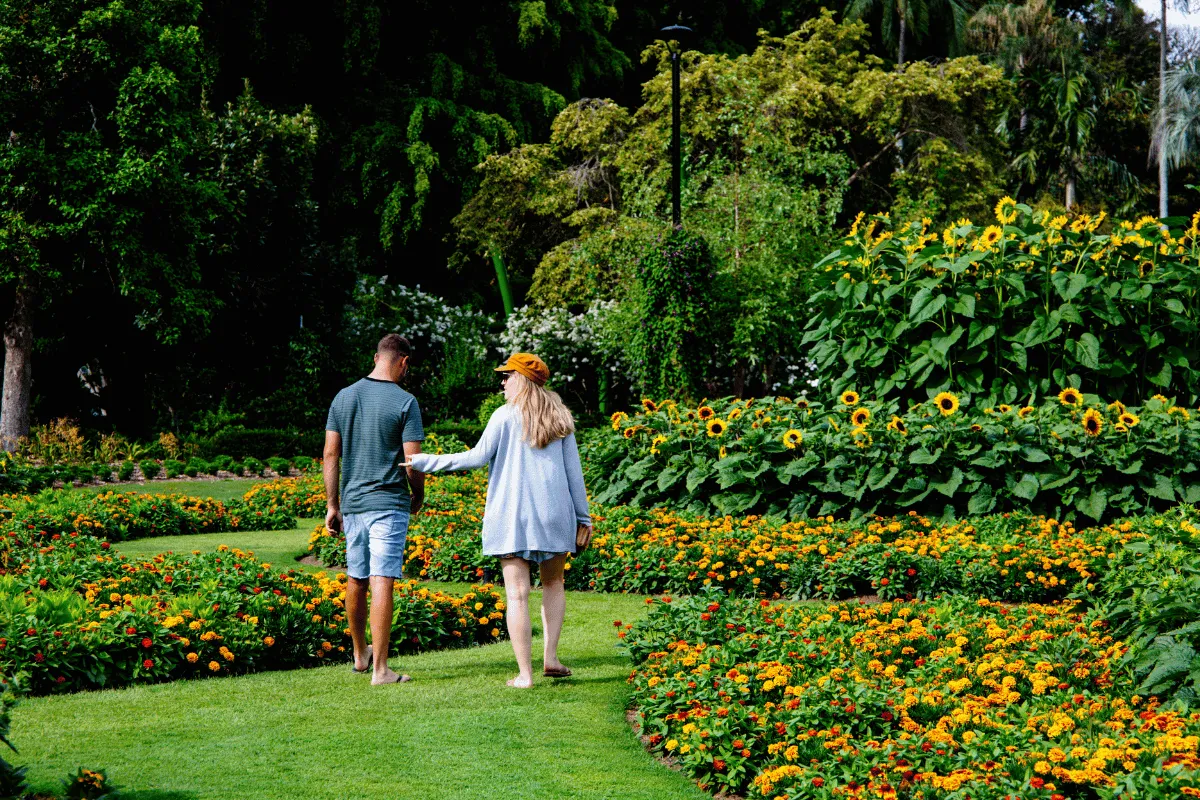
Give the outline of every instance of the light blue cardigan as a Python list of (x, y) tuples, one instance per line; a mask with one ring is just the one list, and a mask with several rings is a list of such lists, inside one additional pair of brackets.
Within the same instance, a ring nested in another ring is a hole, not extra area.
[(483, 525), (483, 554), (493, 556), (506, 555), (523, 551), (574, 552), (577, 525), (591, 525), (585, 486), (575, 436), (571, 434), (540, 449), (533, 448), (523, 437), (520, 412), (509, 403), (493, 412), (478, 444), (468, 452), (441, 455), (419, 454), (412, 457), (413, 468), (421, 472), (454, 471), (490, 467)]

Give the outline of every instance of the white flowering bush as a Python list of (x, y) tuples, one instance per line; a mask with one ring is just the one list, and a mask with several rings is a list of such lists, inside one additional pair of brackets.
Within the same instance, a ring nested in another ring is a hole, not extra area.
[(418, 359), (424, 359), (453, 340), (463, 339), (472, 356), (482, 361), (488, 359), (497, 342), (494, 331), (497, 326), (495, 318), (471, 307), (450, 305), (436, 295), (421, 291), (419, 285), (412, 287), (391, 283), (386, 276), (365, 276), (360, 278), (354, 292), (353, 302), (347, 313), (348, 334), (355, 341), (361, 341), (373, 345), (388, 332), (402, 333), (413, 343)]
[(625, 356), (615, 336), (620, 309), (617, 301), (594, 301), (583, 313), (575, 314), (562, 307), (541, 309), (525, 307), (516, 310), (508, 319), (504, 330), (499, 337), (499, 349), (502, 354), (514, 352), (529, 352), (538, 354), (552, 370), (552, 383), (581, 397), (595, 396), (597, 375), (603, 370), (610, 374), (610, 385), (624, 382), (628, 371)]

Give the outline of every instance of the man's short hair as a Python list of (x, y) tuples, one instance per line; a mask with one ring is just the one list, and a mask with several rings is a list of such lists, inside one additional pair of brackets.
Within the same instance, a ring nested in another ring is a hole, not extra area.
[(391, 360), (406, 356), (411, 356), (412, 352), (412, 346), (409, 340), (405, 337), (396, 333), (389, 333), (380, 340), (377, 347), (377, 353), (381, 356)]

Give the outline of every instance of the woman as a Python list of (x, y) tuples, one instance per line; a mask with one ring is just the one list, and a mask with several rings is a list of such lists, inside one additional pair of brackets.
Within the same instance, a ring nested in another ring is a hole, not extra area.
[(567, 554), (575, 551), (577, 527), (592, 528), (574, 429), (574, 419), (557, 394), (544, 388), (550, 373), (544, 362), (535, 355), (517, 353), (495, 371), (500, 372), (506, 403), (493, 413), (478, 444), (469, 452), (442, 455), (418, 454), (408, 464), (420, 472), (454, 471), (488, 466), (490, 470), (483, 528), (483, 554), (500, 557), (507, 598), (507, 626), (519, 668), (518, 676), (508, 681), (510, 688), (532, 687), (531, 626), (528, 602), (530, 587), (530, 562), (540, 566), (544, 639), (544, 677), (568, 677), (572, 672), (560, 663), (557, 651), (565, 611), (564, 568)]

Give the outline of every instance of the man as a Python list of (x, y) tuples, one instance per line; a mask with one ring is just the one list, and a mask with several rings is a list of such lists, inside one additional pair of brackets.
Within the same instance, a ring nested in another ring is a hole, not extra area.
[[(327, 497), (326, 527), (346, 532), (348, 582), (345, 607), (354, 649), (354, 672), (363, 673), (373, 669), (372, 685), (407, 682), (411, 677), (393, 672), (386, 663), (393, 616), (393, 583), (402, 573), (409, 517), (420, 509), (424, 499), (424, 475), (402, 465), (413, 455), (420, 453), (424, 434), (418, 402), (397, 383), (407, 374), (412, 348), (406, 337), (388, 333), (378, 344), (372, 373), (338, 393), (329, 410), (324, 457), (324, 480)], [(367, 646), (365, 634), (368, 588), (371, 595), (370, 615), (372, 644)]]

